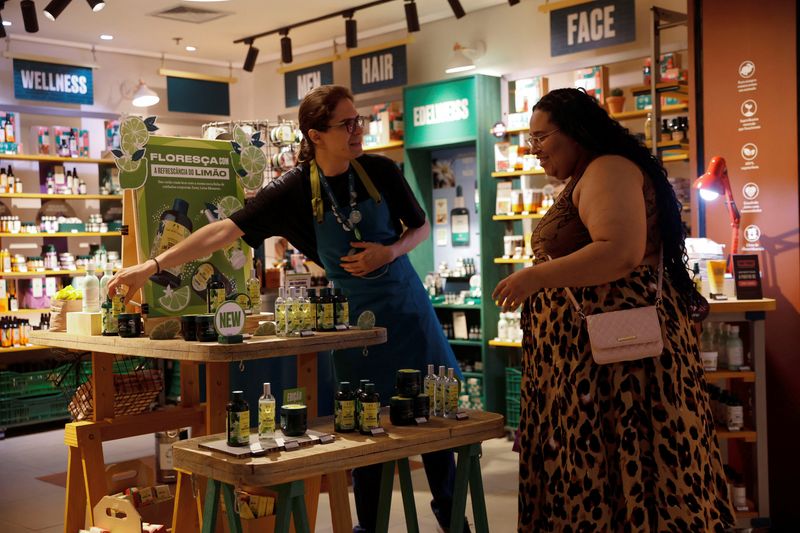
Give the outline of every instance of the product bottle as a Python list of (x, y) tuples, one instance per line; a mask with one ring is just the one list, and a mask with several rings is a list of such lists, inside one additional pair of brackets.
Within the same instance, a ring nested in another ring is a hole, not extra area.
[(507, 341), (509, 336), (508, 333), (508, 322), (506, 318), (506, 313), (500, 313), (498, 322), (497, 327), (497, 338), (501, 341)]
[(12, 170), (10, 164), (7, 171), (7, 180), (6, 193), (13, 193), (15, 190), (15, 177)]
[(18, 302), (14, 294), (10, 293), (9, 292), (8, 299), (8, 310), (10, 311), (14, 311), (14, 312), (18, 311)]
[(739, 370), (744, 364), (744, 349), (742, 341), (739, 335), (739, 325), (730, 325), (728, 329), (728, 334), (726, 342), (726, 351), (728, 368), (732, 370)]
[[(99, 284), (100, 290), (100, 301), (105, 302), (108, 296), (108, 292), (107, 287), (109, 283), (113, 276), (113, 269), (110, 265), (106, 264), (104, 271), (104, 274), (100, 280)], [(110, 298), (108, 298), (108, 299), (110, 303)]]
[(309, 300), (307, 296), (307, 287), (300, 287), (301, 322), (302, 322), (301, 330), (306, 331), (311, 331), (314, 327), (314, 320), (313, 311)]
[(434, 364), (428, 364), (427, 369), (427, 374), (424, 379), (423, 384), (425, 393), (429, 399), (429, 413), (435, 413), (436, 382), (436, 376), (434, 372)]
[(83, 283), (83, 294), (82, 311), (85, 312), (95, 313), (100, 312), (100, 292), (99, 281), (95, 274), (95, 265), (93, 261), (89, 261), (86, 270), (86, 274)]
[(461, 186), (456, 186), (456, 196), (454, 200), (454, 208), (450, 211), (451, 233), (452, 246), (468, 246), (470, 239), (469, 216), (469, 212), (465, 207), (465, 202)]
[(718, 353), (719, 361), (718, 365), (722, 368), (728, 368), (727, 349), (727, 324), (719, 322), (716, 324), (715, 343)]
[(646, 119), (644, 125), (644, 132), (646, 141), (652, 141), (652, 113), (647, 113)]
[(304, 329), (305, 323), (305, 315), (304, 300), (302, 297), (301, 287), (295, 287), (293, 291), (292, 310), (293, 333), (297, 335)]
[(438, 373), (436, 380), (436, 389), (434, 405), (434, 416), (445, 416), (445, 409), (446, 387), (447, 379), (445, 373), (445, 366), (439, 366)]
[(336, 288), (334, 291), (335, 317), (335, 325), (338, 326), (340, 325), (349, 326), (349, 300), (344, 294), (342, 288)]
[[(163, 252), (187, 238), (192, 233), (193, 225), (187, 214), (189, 205), (184, 199), (176, 198), (173, 202), (172, 209), (163, 212), (161, 216), (158, 230), (155, 237), (150, 257), (156, 257)], [(170, 285), (174, 287), (180, 287), (180, 276), (182, 269), (182, 265), (170, 268), (162, 268), (160, 272), (150, 277), (151, 281), (163, 286)]]
[(449, 417), (454, 417), (458, 410), (458, 398), (460, 390), (460, 383), (455, 377), (453, 368), (447, 368), (447, 377), (445, 383), (445, 395), (444, 416)]
[(244, 397), (243, 391), (233, 391), (233, 398), (227, 405), (226, 429), (227, 443), (230, 446), (245, 446), (249, 445), (249, 433), (250, 429), (249, 420), (249, 407)]
[(20, 347), (20, 333), (19, 320), (13, 317), (11, 321), (12, 337), (12, 346), (16, 347)]
[(317, 317), (317, 327), (318, 331), (333, 331), (335, 328), (335, 314), (334, 303), (330, 288), (323, 288), (319, 299)]
[(287, 334), (286, 305), (285, 300), (285, 288), (280, 286), (278, 298), (275, 301), (275, 307), (276, 335), (284, 338)]
[(719, 355), (714, 345), (714, 334), (709, 324), (706, 324), (706, 327), (704, 327), (700, 338), (700, 358), (705, 371), (715, 371), (718, 369), (719, 359)]
[(206, 295), (207, 313), (215, 313), (219, 306), (223, 304), (225, 301), (226, 296), (224, 283), (222, 282), (217, 274), (212, 274), (206, 286)]
[(251, 314), (260, 312), (261, 299), (260, 292), (261, 285), (259, 279), (256, 275), (256, 269), (251, 267), (250, 276), (247, 283), (247, 289), (251, 304), (250, 309), (245, 311)]
[(373, 383), (366, 383), (360, 398), (360, 404), (361, 412), (359, 417), (360, 423), (360, 433), (369, 435), (372, 429), (380, 427), (380, 398), (379, 393), (375, 392)]
[(730, 396), (727, 401), (725, 411), (726, 416), (725, 423), (729, 431), (738, 431), (744, 428), (744, 423), (743, 406), (741, 403), (736, 397)]
[(295, 287), (289, 287), (286, 292), (285, 304), (286, 326), (286, 332), (287, 336), (291, 336), (296, 332), (295, 311)]
[(0, 193), (6, 193), (8, 184), (6, 168), (0, 167)]
[(671, 140), (671, 131), (669, 127), (668, 120), (663, 118), (662, 122), (661, 135), (661, 142), (667, 142)]
[(336, 394), (335, 399), (335, 431), (344, 433), (354, 431), (356, 427), (355, 407), (355, 399), (351, 389), (350, 382), (340, 382), (339, 390)]
[(310, 330), (317, 330), (317, 310), (319, 301), (319, 297), (317, 295), (317, 290), (313, 288), (309, 288), (308, 292), (309, 314), (308, 319), (310, 326)]
[(275, 425), (276, 404), (275, 399), (271, 393), (271, 383), (263, 383), (263, 393), (258, 402), (259, 413), (258, 426), (258, 433), (259, 439), (266, 439), (274, 437)]
[(367, 379), (363, 379), (359, 381), (359, 386), (354, 395), (355, 397), (355, 405), (356, 409), (355, 416), (356, 426), (360, 428), (361, 402), (361, 396), (365, 389), (366, 385), (370, 381)]
[(111, 298), (107, 297), (101, 306), (102, 312), (102, 335), (107, 336), (111, 336), (118, 335), (118, 320), (114, 313), (113, 304)]
[[(223, 254), (234, 269), (239, 270), (243, 268), (247, 260), (247, 258), (241, 248), (240, 240), (238, 239), (222, 247)], [(203, 212), (210, 223), (220, 220), (218, 214), (218, 210), (216, 206), (206, 202)]]

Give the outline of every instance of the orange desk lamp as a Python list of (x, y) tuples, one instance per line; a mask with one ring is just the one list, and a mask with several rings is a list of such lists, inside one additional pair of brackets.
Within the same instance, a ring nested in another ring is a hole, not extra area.
[(709, 162), (706, 172), (695, 180), (693, 188), (697, 189), (701, 198), (705, 201), (712, 201), (724, 194), (726, 201), (732, 229), (730, 255), (728, 263), (728, 271), (731, 272), (732, 255), (738, 253), (740, 223), (741, 217), (734, 200), (727, 169), (725, 159), (715, 155)]

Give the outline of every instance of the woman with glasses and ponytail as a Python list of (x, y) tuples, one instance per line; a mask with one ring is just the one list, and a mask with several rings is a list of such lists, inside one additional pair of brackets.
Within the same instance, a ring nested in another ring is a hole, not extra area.
[[(406, 254), (430, 236), (430, 224), (397, 165), (387, 157), (363, 154), (362, 143), (366, 119), (358, 114), (349, 89), (339, 86), (321, 86), (309, 92), (299, 107), (299, 125), (303, 135), (298, 166), (268, 184), (241, 210), (229, 218), (201, 228), (185, 240), (145, 263), (121, 270), (109, 284), (109, 290), (122, 283), (133, 293), (158, 271), (208, 255), (241, 237), (254, 248), (271, 236), (283, 236), (310, 259), (323, 267), (327, 276), (349, 299), (351, 317), (368, 310), (375, 314), (377, 326), (387, 328), (387, 344), (371, 347), (365, 355), (361, 349), (338, 350), (333, 353), (336, 380), (357, 383), (364, 378), (374, 383), (385, 405), (394, 393), (395, 375), (400, 368), (426, 369), (428, 364), (459, 368), (420, 280)], [(445, 531), (450, 522), (455, 466), (452, 450), (422, 455), (433, 498), (431, 506), (438, 521)], [(353, 483), (359, 525), (353, 529), (357, 532), (373, 532), (376, 526), (381, 464), (353, 470)]]

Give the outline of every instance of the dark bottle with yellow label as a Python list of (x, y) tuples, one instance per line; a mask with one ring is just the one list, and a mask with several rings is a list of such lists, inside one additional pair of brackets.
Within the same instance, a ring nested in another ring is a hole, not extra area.
[(207, 313), (215, 313), (219, 306), (225, 302), (226, 295), (225, 286), (218, 274), (213, 274), (207, 285), (206, 295)]
[(250, 426), (249, 417), (249, 406), (244, 397), (243, 391), (233, 391), (233, 398), (227, 405), (226, 430), (227, 444), (230, 446), (249, 446), (249, 441)]
[(349, 300), (344, 294), (342, 288), (335, 288), (333, 297), (335, 312), (335, 326), (345, 326), (349, 325)]
[(360, 425), (359, 429), (362, 434), (370, 434), (372, 429), (381, 427), (380, 420), (380, 396), (374, 389), (374, 383), (367, 383), (360, 397), (360, 412), (359, 419)]
[[(151, 257), (156, 257), (168, 249), (186, 239), (192, 233), (193, 225), (188, 215), (189, 202), (177, 197), (173, 202), (172, 209), (163, 212), (160, 218), (159, 227), (156, 234), (151, 252)], [(182, 269), (182, 264), (175, 267), (161, 269), (159, 273), (153, 275), (148, 279), (160, 285), (176, 287), (180, 286), (181, 281), (180, 277)]]
[(317, 309), (317, 331), (331, 331), (335, 330), (335, 308), (334, 297), (332, 296), (330, 288), (323, 288), (320, 292), (320, 296), (318, 300)]
[(341, 382), (339, 389), (335, 397), (335, 415), (334, 428), (336, 432), (353, 432), (356, 428), (356, 404), (355, 397), (352, 391), (350, 382)]

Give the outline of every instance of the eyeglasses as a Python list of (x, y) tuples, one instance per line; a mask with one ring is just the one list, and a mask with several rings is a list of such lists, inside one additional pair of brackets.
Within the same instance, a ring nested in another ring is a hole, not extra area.
[(344, 126), (347, 132), (351, 134), (355, 132), (356, 128), (363, 129), (367, 123), (367, 117), (361, 116), (356, 116), (356, 117), (345, 119), (338, 123), (334, 124), (328, 126), (328, 128), (335, 128)]
[(555, 133), (560, 131), (558, 128), (537, 136), (528, 135), (526, 140), (530, 148), (533, 149), (540, 148), (544, 140)]

